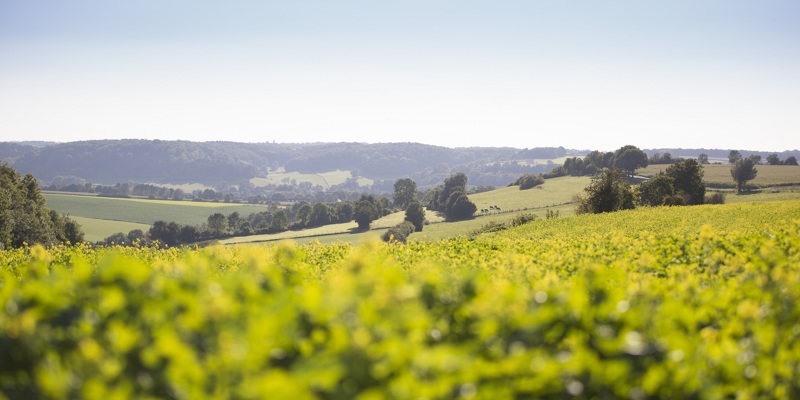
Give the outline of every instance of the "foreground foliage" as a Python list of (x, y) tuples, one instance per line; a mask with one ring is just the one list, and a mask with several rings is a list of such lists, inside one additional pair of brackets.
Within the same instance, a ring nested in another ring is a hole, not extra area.
[(797, 398), (800, 392), (800, 236), (800, 201), (643, 209), (607, 214), (542, 220), (470, 240), (464, 237), (429, 243), (312, 246), (238, 247), (191, 250), (139, 248), (92, 249), (82, 246), (9, 250), (0, 253), (0, 391), (9, 398), (432, 398), (564, 398), (569, 396), (611, 398)]

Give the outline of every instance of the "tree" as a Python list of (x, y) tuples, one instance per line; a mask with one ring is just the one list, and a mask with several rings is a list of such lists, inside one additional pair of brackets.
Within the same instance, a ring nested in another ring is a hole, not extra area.
[(728, 159), (730, 164), (735, 164), (738, 160), (742, 159), (742, 156), (740, 152), (736, 150), (732, 150), (729, 152)]
[(402, 210), (405, 210), (411, 202), (416, 200), (417, 192), (417, 185), (411, 178), (404, 178), (402, 179), (398, 179), (394, 184), (394, 191), (393, 202), (394, 206)]
[(312, 210), (312, 207), (307, 203), (301, 206), (297, 211), (294, 220), (296, 225), (303, 227), (308, 226), (309, 221)]
[(178, 234), (178, 240), (182, 243), (192, 243), (196, 241), (200, 235), (196, 227), (189, 225), (184, 225), (180, 227)]
[(338, 222), (342, 223), (351, 221), (353, 218), (353, 203), (349, 202), (343, 202), (337, 203), (335, 207), (335, 211)]
[(145, 236), (144, 232), (140, 229), (134, 229), (130, 231), (129, 231), (127, 235), (127, 239), (129, 243), (134, 244), (138, 242), (142, 242), (145, 238)]
[(697, 159), (700, 164), (709, 164), (708, 155), (704, 153), (702, 153), (698, 155)]
[(310, 214), (308, 226), (321, 226), (326, 225), (331, 223), (333, 211), (330, 207), (323, 203), (315, 203)]
[(284, 210), (279, 210), (273, 214), (272, 220), (269, 229), (273, 231), (284, 231), (288, 225), (288, 218)]
[(217, 236), (221, 235), (225, 232), (226, 226), (226, 217), (221, 213), (214, 213), (208, 217), (207, 224), (208, 230), (212, 236)]
[(445, 179), (444, 184), (443, 190), (440, 194), (440, 205), (445, 204), (450, 197), (451, 192), (459, 189), (466, 193), (466, 185), (469, 178), (463, 173), (457, 173), (452, 175)]
[(423, 226), (425, 218), (425, 210), (419, 202), (415, 201), (410, 203), (406, 209), (405, 220), (410, 222), (415, 226), (415, 231), (420, 232), (423, 230)]
[(756, 154), (754, 154), (747, 157), (753, 161), (754, 165), (759, 165), (761, 162), (761, 156)]
[(781, 165), (783, 164), (777, 154), (771, 154), (767, 156), (766, 160), (769, 165)]
[(648, 159), (646, 154), (637, 147), (631, 145), (627, 145), (617, 150), (614, 154), (614, 161), (613, 163), (614, 167), (619, 168), (629, 175), (632, 176), (634, 172), (637, 168), (648, 166)]
[(237, 211), (233, 212), (227, 216), (227, 223), (229, 231), (234, 233), (238, 231), (239, 227), (242, 223), (243, 221), (240, 215)]
[(795, 156), (789, 156), (791, 157), (787, 157), (783, 164), (786, 165), (792, 165), (797, 166), (798, 164), (798, 162)]
[(731, 175), (737, 186), (737, 192), (742, 193), (745, 187), (747, 181), (754, 179), (756, 177), (757, 173), (753, 159), (748, 157), (749, 158), (741, 158), (736, 161), (731, 168)]
[(584, 189), (587, 197), (577, 198), (577, 213), (599, 213), (610, 212), (634, 208), (633, 195), (629, 183), (621, 171), (617, 169), (609, 169), (602, 172)]
[[(152, 225), (148, 232), (148, 237), (153, 241), (158, 241), (169, 247), (176, 246), (179, 242), (179, 236), (180, 228), (178, 224), (174, 222), (167, 222), (162, 220), (158, 220)], [(222, 218), (224, 222), (224, 216), (219, 214)]]
[(663, 173), (641, 183), (636, 190), (638, 195), (637, 198), (639, 204), (646, 206), (660, 206), (666, 204), (667, 200), (675, 194), (674, 185), (675, 179)]
[(456, 189), (451, 192), (445, 207), (445, 213), (448, 220), (459, 220), (472, 218), (474, 213), (477, 211), (477, 207), (473, 202), (469, 200), (466, 192), (462, 189)]
[(703, 179), (704, 174), (703, 167), (694, 159), (688, 159), (669, 166), (664, 172), (668, 176), (674, 179), (674, 188), (675, 194), (684, 194), (688, 196), (687, 204), (690, 205), (704, 204), (706, 188)]
[(373, 196), (362, 195), (361, 199), (357, 201), (354, 207), (354, 217), (355, 221), (358, 225), (359, 229), (365, 230), (369, 228), (372, 221), (380, 217), (380, 210), (376, 200)]

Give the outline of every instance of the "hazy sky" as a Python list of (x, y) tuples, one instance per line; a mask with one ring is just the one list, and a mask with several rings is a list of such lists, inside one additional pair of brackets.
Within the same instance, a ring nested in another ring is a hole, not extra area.
[(299, 142), (417, 142), (448, 146), (563, 146), (569, 148), (612, 150), (628, 143), (644, 148), (665, 147), (735, 148), (774, 151), (800, 148), (800, 0), (551, 1), (332, 1), (0, 0), (0, 141), (123, 138)]

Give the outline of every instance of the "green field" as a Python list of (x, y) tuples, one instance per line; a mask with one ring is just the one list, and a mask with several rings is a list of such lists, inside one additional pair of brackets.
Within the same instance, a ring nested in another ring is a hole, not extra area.
[(0, 394), (9, 398), (106, 398), (473, 399), (597, 398), (792, 399), (800, 397), (800, 200), (680, 207), (659, 207), (537, 221), (497, 233), (394, 245), (372, 240), (361, 244), (307, 245), (214, 246), (202, 249), (39, 247), (0, 251)]
[(84, 239), (91, 242), (95, 242), (100, 241), (116, 233), (121, 232), (126, 234), (132, 230), (139, 229), (146, 233), (150, 229), (151, 225), (131, 222), (118, 221), (90, 218), (75, 216), (70, 217), (79, 223), (84, 234)]
[[(780, 185), (800, 185), (800, 166), (795, 166), (759, 165), (755, 167), (758, 170), (756, 178), (751, 181), (748, 181), (748, 185), (753, 185), (762, 187), (766, 187)], [(708, 184), (725, 185), (731, 187), (735, 187), (735, 183), (732, 178), (730, 172), (731, 164), (710, 164), (703, 165), (704, 179)], [(666, 169), (669, 165), (658, 164), (637, 170), (637, 173), (646, 176), (651, 176)]]
[(264, 206), (250, 205), (236, 205), (224, 203), (156, 200), (116, 198), (90, 196), (79, 196), (63, 194), (44, 193), (47, 203), (47, 207), (70, 216), (151, 225), (157, 220), (172, 221), (186, 225), (199, 225), (205, 223), (210, 215), (214, 213), (222, 213), (226, 215), (236, 211), (245, 216), (251, 213), (266, 210)]

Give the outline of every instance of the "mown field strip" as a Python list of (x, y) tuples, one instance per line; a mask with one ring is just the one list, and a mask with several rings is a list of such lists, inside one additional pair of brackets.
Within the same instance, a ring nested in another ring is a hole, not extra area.
[(95, 242), (100, 241), (115, 233), (120, 232), (126, 234), (132, 230), (136, 229), (140, 229), (146, 234), (151, 225), (130, 222), (116, 221), (75, 216), (70, 216), (80, 224), (85, 235), (84, 239), (91, 242)]
[(227, 215), (235, 211), (243, 215), (266, 210), (266, 207), (251, 205), (234, 205), (222, 203), (182, 202), (135, 199), (126, 199), (56, 194), (45, 194), (48, 207), (59, 212), (81, 217), (124, 222), (131, 222), (150, 225), (157, 220), (172, 221), (182, 224), (199, 225), (206, 222), (210, 214), (219, 213)]

